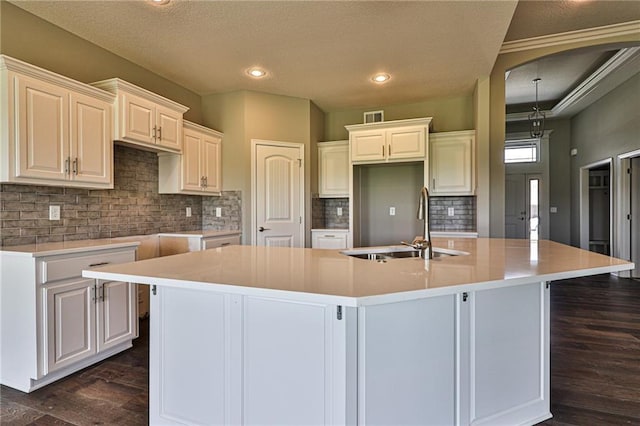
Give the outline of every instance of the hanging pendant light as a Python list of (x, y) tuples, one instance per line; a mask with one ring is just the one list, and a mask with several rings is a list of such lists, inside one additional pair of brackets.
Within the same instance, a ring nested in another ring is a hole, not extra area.
[(538, 84), (541, 80), (541, 78), (537, 78), (532, 81), (536, 86), (535, 106), (533, 108), (533, 112), (528, 117), (530, 125), (530, 136), (533, 138), (539, 138), (544, 135), (545, 113), (540, 111), (538, 104)]

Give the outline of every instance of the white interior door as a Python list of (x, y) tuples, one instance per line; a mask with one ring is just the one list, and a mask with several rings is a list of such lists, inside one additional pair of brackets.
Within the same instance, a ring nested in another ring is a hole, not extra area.
[(304, 247), (304, 234), (303, 213), (304, 209), (303, 184), (304, 172), (302, 162), (304, 152), (302, 144), (254, 141), (254, 213), (253, 240), (256, 245), (284, 247)]

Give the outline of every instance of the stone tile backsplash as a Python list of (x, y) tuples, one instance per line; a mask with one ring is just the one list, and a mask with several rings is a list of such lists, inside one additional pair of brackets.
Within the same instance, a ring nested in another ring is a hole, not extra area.
[[(477, 230), (476, 223), (476, 196), (444, 197), (430, 197), (429, 203), (431, 231), (465, 231), (474, 232)], [(448, 210), (451, 206), (454, 210), (454, 216), (448, 216)]]
[[(241, 191), (222, 191), (221, 197), (203, 197), (202, 204), (202, 211), (203, 215), (202, 226), (204, 230), (242, 230), (242, 208)], [(221, 217), (216, 217), (216, 208), (221, 208)]]
[[(349, 202), (348, 198), (314, 198), (312, 201), (312, 227), (315, 229), (348, 229), (349, 225)], [(338, 207), (342, 207), (342, 215), (338, 217), (337, 212)]]
[[(102, 190), (11, 184), (0, 184), (0, 246), (8, 246), (26, 244), (115, 237), (167, 232), (197, 230), (203, 227), (203, 197), (186, 195), (158, 194), (158, 157), (154, 153), (117, 145), (114, 148), (114, 190)], [(49, 205), (59, 205), (61, 209), (61, 221), (48, 220)], [(186, 217), (186, 207), (192, 207), (192, 217)]]

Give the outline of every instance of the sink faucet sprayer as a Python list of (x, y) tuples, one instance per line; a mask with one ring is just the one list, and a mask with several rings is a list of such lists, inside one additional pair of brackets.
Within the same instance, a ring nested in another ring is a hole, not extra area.
[(429, 220), (429, 196), (428, 189), (423, 186), (420, 192), (417, 214), (417, 219), (424, 221), (423, 235), (415, 237), (411, 244), (404, 242), (401, 243), (413, 247), (418, 250), (420, 250), (420, 254), (423, 259), (433, 259), (433, 251), (431, 245), (431, 240)]

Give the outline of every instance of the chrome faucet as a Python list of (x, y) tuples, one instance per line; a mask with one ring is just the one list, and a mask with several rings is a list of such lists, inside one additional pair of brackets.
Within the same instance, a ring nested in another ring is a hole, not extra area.
[(431, 244), (431, 240), (429, 220), (429, 196), (428, 189), (423, 186), (420, 192), (417, 214), (417, 219), (424, 221), (423, 234), (424, 235), (415, 237), (411, 244), (404, 242), (401, 243), (410, 246), (420, 251), (420, 254), (423, 259), (433, 259), (433, 252)]

